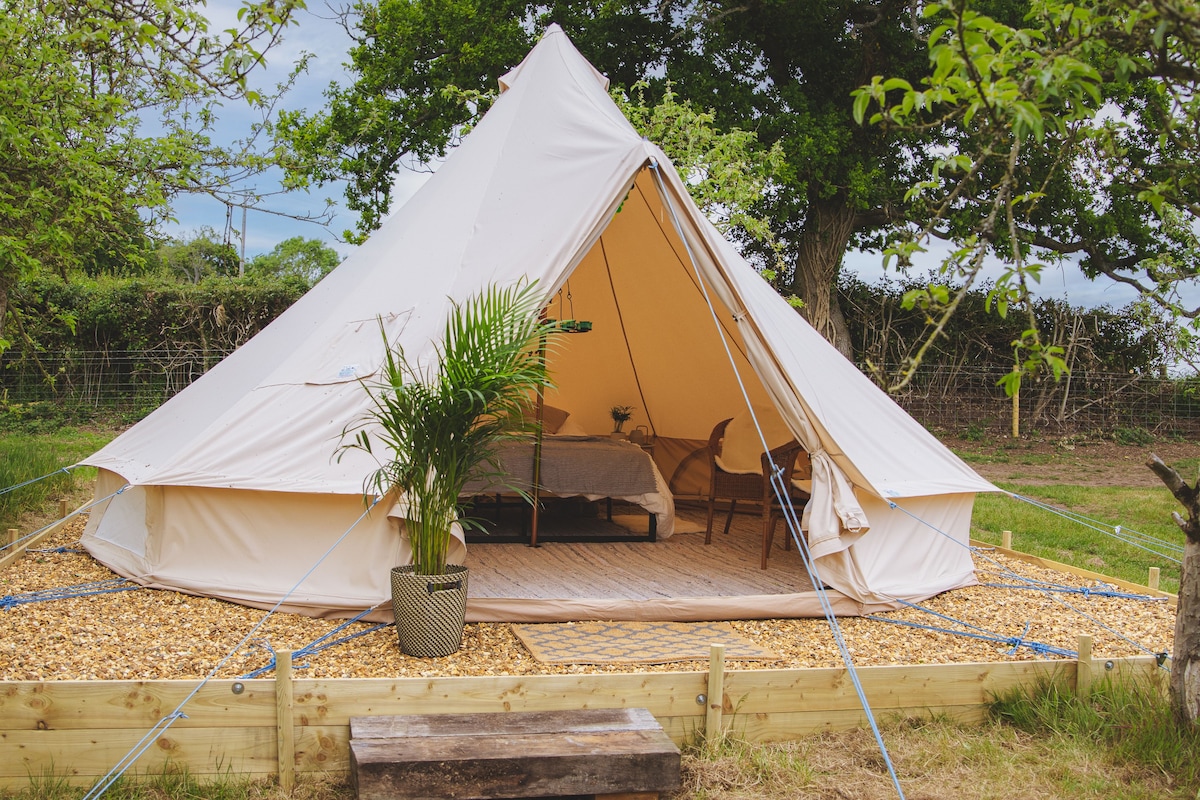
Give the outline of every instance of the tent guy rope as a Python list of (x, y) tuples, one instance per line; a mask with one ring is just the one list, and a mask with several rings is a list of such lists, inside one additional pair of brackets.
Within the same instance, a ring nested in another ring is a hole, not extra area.
[[(331, 640), (330, 638), (346, 629), (351, 625), (361, 620), (364, 616), (378, 608), (380, 603), (361, 612), (354, 617), (345, 621), (308, 644), (292, 652), (293, 659), (305, 658), (392, 625), (392, 623), (379, 623), (366, 629)], [(266, 665), (242, 676), (243, 679), (253, 679), (272, 671), (277, 667), (276, 652), (267, 640), (255, 641), (270, 653), (270, 659)], [(300, 669), (307, 668), (307, 664), (293, 664), (293, 668)]]
[[(960, 542), (934, 525), (908, 510), (893, 501), (889, 501), (889, 506), (904, 513), (925, 525), (930, 529), (960, 546), (965, 547), (997, 568), (1002, 575), (1008, 575), (1026, 584), (1029, 588), (1042, 591), (1046, 597), (1063, 606), (1127, 643), (1148, 654), (1156, 657), (1161, 668), (1170, 670), (1164, 663), (1167, 659), (1161, 658), (1161, 651), (1156, 651), (1134, 640), (1059, 597), (1047, 586), (1038, 586), (1040, 582), (1022, 575), (983, 552), (967, 543)], [(897, 598), (891, 598), (900, 602)]]
[[(839, 650), (841, 657), (888, 770), (889, 775), (899, 798), (904, 800), (905, 796), (893, 763), (861, 683), (832, 606), (803, 536), (798, 535), (801, 528), (787, 487), (780, 487), (782, 471), (776, 466), (769, 480), (784, 511), (785, 524), (797, 547)], [(696, 280), (717, 330), (721, 331), (720, 321), (690, 244), (685, 236), (675, 208), (661, 175), (658, 163), (652, 160), (650, 167), (663, 202), (668, 207), (676, 234), (683, 243), (695, 274)], [(752, 404), (746, 387), (724, 335), (719, 335), (728, 361), (758, 434), (764, 453), (770, 450)]]
[(65, 516), (11, 542), (0, 547), (0, 554), (9, 549), (16, 550), (22, 543), (35, 538), (52, 528), (66, 521), (87, 511), (96, 506), (121, 494), (130, 488), (130, 483), (104, 497), (96, 499), (69, 513)]
[(1, 489), (0, 490), (0, 496), (4, 495), (53, 477), (59, 474), (69, 474), (71, 470), (75, 469), (82, 465), (73, 465), (64, 467), (42, 476), (35, 478)]
[(1040, 501), (1014, 493), (1006, 493), (1012, 498), (1072, 521), (1090, 529), (1131, 545), (1178, 564), (1182, 563), (1183, 545), (1126, 528), (1119, 524), (1113, 525), (1092, 519), (1072, 511), (1062, 509)]

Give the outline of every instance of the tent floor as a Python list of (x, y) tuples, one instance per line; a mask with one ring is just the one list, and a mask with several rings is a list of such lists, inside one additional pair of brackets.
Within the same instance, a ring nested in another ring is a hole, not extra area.
[[(782, 524), (778, 527), (767, 570), (760, 569), (761, 519), (757, 514), (735, 514), (729, 535), (721, 534), (724, 516), (718, 513), (711, 545), (704, 545), (704, 512), (684, 508), (677, 517), (700, 532), (677, 533), (666, 540), (592, 543), (550, 542), (535, 548), (515, 543), (487, 543), (486, 536), (468, 546), (469, 583), (467, 621), (539, 622), (581, 620), (652, 620), (681, 621), (816, 617), (824, 615), (796, 548), (782, 549), (786, 532)], [(594, 519), (553, 521), (564, 529), (549, 529), (547, 533), (567, 535), (570, 528), (593, 530), (612, 523)], [(861, 614), (860, 605), (832, 590), (827, 592), (839, 615)]]

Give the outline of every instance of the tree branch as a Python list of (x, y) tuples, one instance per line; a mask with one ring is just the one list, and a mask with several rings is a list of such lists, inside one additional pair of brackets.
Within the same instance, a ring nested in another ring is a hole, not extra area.
[(1179, 475), (1176, 470), (1168, 466), (1155, 454), (1152, 454), (1145, 465), (1159, 477), (1188, 513), (1188, 519), (1184, 520), (1177, 512), (1173, 512), (1173, 517), (1190, 542), (1200, 545), (1200, 484), (1196, 487), (1189, 486)]

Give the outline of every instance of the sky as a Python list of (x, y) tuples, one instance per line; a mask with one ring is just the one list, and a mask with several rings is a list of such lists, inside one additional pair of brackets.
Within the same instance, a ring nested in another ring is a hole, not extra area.
[[(282, 103), (283, 109), (317, 111), (325, 105), (323, 92), (330, 82), (348, 83), (346, 68), (351, 40), (321, 0), (311, 0), (310, 9), (300, 12), (299, 24), (289, 28), (281, 45), (269, 52), (266, 70), (258, 75), (256, 85), (265, 89), (284, 79), (303, 52), (312, 53), (308, 68)], [(270, 199), (266, 204), (275, 214), (250, 209), (246, 216), (246, 258), (271, 250), (277, 243), (294, 236), (323, 240), (344, 256), (354, 249), (337, 239), (344, 230), (353, 229), (358, 216), (345, 208), (342, 183)], [(1137, 298), (1132, 288), (1109, 281), (1089, 281), (1072, 264), (1046, 271), (1038, 295), (1069, 300), (1072, 305), (1084, 307), (1107, 305), (1118, 309)], [(227, 227), (227, 207), (209, 197), (183, 198), (176, 206), (177, 223), (166, 230), (173, 235), (189, 235), (206, 226), (220, 233)], [(880, 254), (849, 252), (843, 266), (871, 284), (885, 275)], [(396, 179), (391, 213), (395, 213), (430, 176), (430, 172), (402, 169)], [(221, 116), (220, 129), (232, 139), (244, 135), (253, 119), (246, 109), (229, 103)], [(215, 29), (233, 27), (239, 0), (213, 0), (207, 7)], [(279, 214), (319, 214), (325, 207), (327, 197), (338, 203), (333, 222), (326, 228)], [(279, 174), (265, 176), (246, 187), (261, 193), (279, 191)], [(935, 246), (926, 257), (926, 263), (917, 262), (913, 274), (921, 277), (937, 266), (941, 251)], [(240, 245), (242, 211), (234, 208), (231, 224), (236, 230), (234, 242)], [(999, 276), (1002, 267), (998, 263), (987, 266), (984, 278)]]

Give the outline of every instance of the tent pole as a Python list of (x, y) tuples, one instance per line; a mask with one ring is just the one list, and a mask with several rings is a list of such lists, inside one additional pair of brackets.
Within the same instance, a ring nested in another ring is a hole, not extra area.
[[(536, 394), (536, 426), (533, 459), (533, 469), (531, 493), (531, 529), (529, 546), (538, 547), (538, 529), (540, 513), (540, 472), (544, 430), (543, 426), (544, 410), (544, 386), (539, 383)], [(544, 370), (545, 365), (546, 337), (544, 329), (539, 339), (539, 356)], [(545, 311), (541, 316), (545, 319)]]

